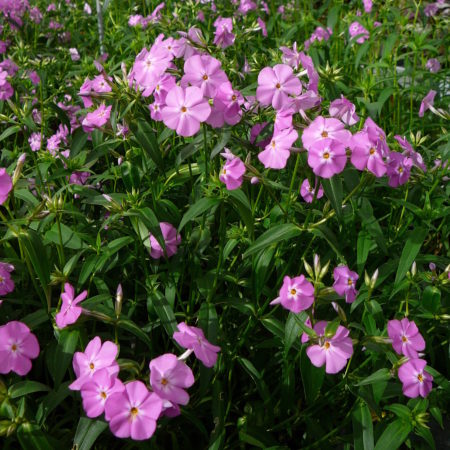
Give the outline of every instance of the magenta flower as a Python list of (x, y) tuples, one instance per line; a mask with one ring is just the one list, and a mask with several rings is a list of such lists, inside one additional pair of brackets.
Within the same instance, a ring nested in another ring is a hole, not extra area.
[(246, 170), (245, 166), (241, 159), (236, 157), (231, 160), (227, 161), (223, 166), (220, 173), (219, 178), (221, 182), (225, 183), (227, 190), (233, 190), (238, 189), (242, 184), (243, 180), (243, 176)]
[(324, 178), (330, 178), (334, 175), (343, 171), (347, 161), (346, 151), (344, 145), (340, 142), (329, 138), (325, 138), (313, 143), (309, 149), (308, 154), (308, 163), (315, 174)]
[(36, 337), (24, 323), (16, 321), (12, 321), (0, 327), (0, 374), (6, 374), (12, 371), (21, 376), (25, 375), (31, 370), (32, 366), (31, 360), (38, 357), (40, 350), (38, 341)]
[(33, 85), (37, 86), (40, 82), (41, 81), (39, 76), (37, 72), (36, 71), (32, 71), (28, 74), (29, 78), (33, 84)]
[(372, 0), (363, 0), (364, 10), (366, 13), (370, 13), (372, 10), (373, 4)]
[(423, 99), (420, 106), (419, 113), (419, 117), (423, 117), (425, 112), (433, 106), (435, 97), (437, 92), (433, 90), (430, 90), (426, 96)]
[(432, 73), (436, 73), (440, 70), (441, 66), (440, 62), (435, 58), (431, 58), (427, 61), (426, 66), (426, 68)]
[(383, 157), (387, 157), (390, 151), (386, 141), (386, 135), (382, 128), (380, 128), (369, 116), (365, 121), (364, 126), (362, 131), (366, 132), (370, 141), (373, 145), (375, 147), (379, 149)]
[(206, 97), (214, 98), (218, 88), (221, 84), (228, 81), (228, 79), (225, 73), (221, 68), (221, 63), (216, 59), (208, 55), (193, 55), (185, 61), (184, 68), (185, 73), (181, 80), (181, 87), (195, 86), (201, 89), (202, 94)]
[[(161, 222), (160, 225), (161, 232), (163, 236), (165, 244), (165, 251), (168, 258), (176, 254), (179, 246), (181, 242), (181, 236), (177, 232), (175, 227), (169, 223), (165, 222)], [(155, 259), (159, 259), (165, 255), (164, 251), (154, 236), (150, 233), (150, 243), (151, 247), (150, 256)]]
[(163, 402), (156, 394), (149, 391), (143, 382), (139, 381), (133, 381), (125, 385), (125, 390), (121, 392), (115, 392), (108, 397), (105, 404), (105, 417), (109, 422), (111, 432), (117, 437), (122, 438), (126, 438), (130, 437), (134, 440), (144, 440), (148, 439), (154, 434), (156, 427), (156, 422), (161, 413)]
[(15, 287), (14, 281), (11, 278), (10, 273), (15, 270), (14, 266), (10, 264), (0, 262), (0, 296), (3, 296), (13, 291)]
[(339, 142), (345, 147), (349, 144), (352, 135), (349, 131), (345, 129), (345, 125), (340, 120), (332, 118), (325, 118), (321, 116), (317, 116), (303, 132), (302, 137), (302, 144), (308, 151), (312, 145), (318, 141), (329, 138)]
[(6, 81), (2, 84), (0, 84), (0, 101), (3, 101), (8, 99), (12, 97), (14, 93), (14, 90), (11, 85), (8, 81)]
[(325, 363), (325, 371), (329, 374), (335, 374), (342, 370), (353, 353), (353, 347), (352, 340), (349, 336), (349, 330), (342, 326), (339, 326), (335, 334), (331, 339), (324, 336), (327, 323), (326, 321), (319, 321), (314, 325), (313, 329), (319, 337), (319, 343), (309, 346), (306, 351), (309, 358), (312, 364), (317, 367), (322, 367)]
[(364, 43), (369, 37), (370, 36), (368, 30), (359, 23), (360, 22), (354, 21), (349, 27), (349, 33), (352, 39), (353, 37), (360, 36), (356, 40), (357, 43), (360, 44)]
[(103, 74), (102, 74), (95, 76), (91, 83), (91, 88), (94, 92), (99, 93), (105, 93), (113, 91), (110, 85), (106, 79), (105, 79)]
[(230, 82), (225, 82), (218, 87), (215, 98), (213, 100), (213, 107), (210, 115), (208, 118), (207, 123), (215, 128), (222, 127), (225, 122), (229, 125), (236, 125), (240, 120), (242, 115), (241, 106), (244, 102), (244, 100), (240, 92), (233, 89)]
[(284, 64), (278, 64), (273, 67), (266, 67), (259, 72), (258, 81), (258, 85), (256, 93), (257, 100), (263, 105), (267, 106), (272, 104), (273, 108), (277, 110), (293, 101), (290, 96), (296, 96), (300, 94), (302, 90), (301, 82), (293, 73), (292, 68)]
[(78, 61), (80, 60), (80, 56), (78, 50), (75, 48), (69, 48), (69, 53), (72, 61)]
[(226, 18), (218, 17), (214, 23), (215, 29), (214, 44), (224, 49), (234, 44), (235, 36), (232, 32), (233, 27), (231, 18)]
[(6, 201), (13, 186), (11, 177), (10, 177), (5, 168), (0, 168), (0, 205), (2, 205)]
[(393, 348), (398, 354), (402, 354), (410, 358), (418, 358), (418, 351), (423, 351), (425, 348), (425, 342), (414, 321), (409, 321), (406, 317), (401, 320), (392, 320), (388, 321), (387, 329), (389, 338), (391, 339)]
[(387, 175), (389, 178), (389, 186), (393, 187), (397, 187), (406, 183), (410, 177), (410, 173), (413, 163), (411, 159), (399, 153), (395, 152), (391, 152), (388, 158), (387, 171)]
[(211, 108), (209, 104), (203, 97), (202, 91), (197, 87), (192, 86), (185, 89), (178, 86), (174, 86), (167, 95), (165, 100), (166, 106), (161, 111), (162, 118), (165, 124), (168, 128), (176, 130), (179, 135), (187, 137), (196, 134), (200, 128), (200, 123), (207, 120), (211, 112)]
[(403, 155), (411, 158), (412, 162), (415, 166), (419, 168), (426, 173), (427, 168), (420, 153), (416, 152), (408, 141), (404, 138), (398, 135), (393, 136), (404, 150)]
[[(305, 202), (310, 203), (312, 203), (315, 194), (315, 190), (310, 184), (308, 179), (306, 178), (302, 183), (300, 190), (300, 193)], [(319, 183), (319, 188), (317, 194), (316, 199), (319, 199), (323, 197), (324, 193), (324, 191), (321, 185)]]
[(183, 389), (188, 388), (194, 384), (194, 377), (190, 368), (183, 362), (178, 360), (175, 354), (168, 353), (151, 360), (149, 365), (150, 369), (150, 383), (153, 390), (158, 396), (162, 398), (178, 404), (185, 405), (189, 403), (189, 394)]
[(359, 118), (355, 111), (355, 105), (348, 100), (341, 94), (341, 99), (337, 99), (331, 102), (329, 109), (330, 116), (339, 118), (341, 120), (347, 125), (350, 126), (356, 124), (359, 120)]
[(41, 149), (42, 141), (41, 133), (37, 132), (34, 133), (33, 132), (28, 140), (31, 150), (35, 152)]
[(272, 138), (263, 151), (258, 154), (258, 159), (264, 164), (265, 168), (280, 169), (284, 168), (290, 155), (290, 149), (298, 137), (297, 131), (291, 128), (287, 128), (277, 132), (276, 130)]
[(262, 32), (262, 35), (265, 37), (269, 36), (268, 35), (267, 28), (265, 22), (259, 17), (258, 16), (257, 21), (258, 25)]
[(119, 373), (119, 367), (116, 361), (116, 358), (118, 350), (117, 345), (110, 341), (106, 341), (102, 344), (101, 339), (97, 336), (88, 343), (84, 353), (80, 352), (75, 352), (73, 359), (73, 368), (77, 379), (68, 387), (72, 390), (79, 390), (83, 387), (85, 383), (90, 381), (95, 373), (101, 369), (106, 368), (111, 375)]
[(370, 140), (368, 133), (364, 131), (360, 131), (353, 136), (350, 143), (350, 147), (352, 151), (351, 158), (351, 162), (357, 169), (362, 170), (366, 168), (377, 177), (383, 176), (386, 172), (386, 165), (383, 159), (381, 151), (376, 147), (374, 145), (373, 141)]
[(281, 304), (284, 308), (296, 313), (310, 308), (314, 301), (314, 286), (302, 275), (292, 278), (285, 276), (283, 280), (283, 284), (280, 290), (278, 297), (270, 303), (272, 305)]
[(75, 323), (78, 319), (82, 312), (82, 308), (77, 305), (87, 297), (87, 290), (84, 291), (75, 298), (75, 292), (73, 286), (66, 282), (64, 286), (64, 292), (61, 294), (62, 304), (59, 314), (58, 312), (55, 317), (55, 321), (57, 325), (60, 329), (64, 328), (69, 325)]
[(337, 294), (345, 297), (347, 303), (352, 303), (355, 299), (358, 292), (355, 287), (357, 281), (359, 277), (357, 273), (352, 271), (346, 266), (339, 266), (334, 269), (333, 276), (335, 281), (333, 287)]
[(299, 66), (301, 63), (300, 53), (297, 49), (297, 44), (295, 41), (291, 50), (289, 47), (281, 46), (280, 49), (281, 50), (283, 55), (282, 58), (283, 63), (288, 65), (297, 70)]
[(178, 331), (174, 332), (173, 337), (178, 344), (184, 348), (193, 350), (196, 357), (207, 367), (213, 367), (217, 360), (217, 354), (221, 349), (221, 348), (210, 343), (205, 337), (203, 330), (197, 327), (189, 326), (185, 323), (179, 323), (177, 327)]
[(403, 385), (402, 389), (404, 395), (411, 398), (415, 398), (419, 396), (426, 397), (432, 389), (433, 376), (431, 374), (424, 370), (426, 365), (426, 361), (421, 359), (411, 359), (401, 365), (398, 371), (398, 375)]
[(109, 120), (112, 107), (111, 105), (106, 107), (103, 103), (95, 111), (88, 113), (82, 122), (83, 128), (86, 132), (92, 131), (96, 128), (99, 128), (105, 125)]
[[(90, 177), (90, 172), (84, 171), (76, 171), (71, 174), (69, 179), (69, 183), (71, 184), (84, 185), (89, 177)], [(120, 125), (119, 123), (118, 126)]]

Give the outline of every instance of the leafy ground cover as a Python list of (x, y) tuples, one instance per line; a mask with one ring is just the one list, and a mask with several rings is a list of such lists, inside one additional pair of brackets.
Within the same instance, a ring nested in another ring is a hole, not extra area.
[(0, 0), (0, 441), (3, 449), (265, 448), (278, 449), (439, 449), (448, 446), (450, 392), (449, 373), (449, 137), (448, 2), (400, 1), (231, 0), (227, 1), (66, 1)]

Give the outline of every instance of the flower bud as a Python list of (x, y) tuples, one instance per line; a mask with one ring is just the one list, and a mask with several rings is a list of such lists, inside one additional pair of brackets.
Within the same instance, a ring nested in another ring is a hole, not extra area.
[(320, 259), (319, 255), (315, 254), (314, 257), (313, 262), (314, 260), (314, 271), (317, 278), (319, 277), (321, 269), (320, 260)]
[(431, 262), (429, 265), (429, 269), (432, 271), (435, 271), (436, 270), (436, 266), (435, 264)]
[(258, 177), (254, 176), (255, 177), (252, 177), (250, 181), (252, 185), (258, 184), (259, 182), (259, 181)]
[(25, 162), (26, 156), (25, 152), (24, 154), (23, 152), (18, 159), (17, 165), (14, 172), (12, 179), (13, 186), (15, 186), (15, 185), (19, 178), (21, 174), (22, 169)]
[(379, 271), (380, 270), (376, 269), (372, 276), (371, 280), (370, 281), (370, 288), (373, 289), (374, 289), (376, 282), (378, 278)]
[(305, 261), (307, 260), (304, 260), (304, 266), (306, 271), (311, 278), (315, 277), (314, 276), (313, 270), (311, 266)]
[(117, 287), (116, 293), (115, 306), (115, 312), (118, 319), (121, 313), (123, 296), (123, 292), (121, 284), (119, 283)]
[(417, 268), (415, 260), (412, 264), (411, 269), (411, 273), (412, 277), (416, 277), (415, 276), (417, 273)]
[(319, 280), (322, 280), (324, 276), (325, 276), (328, 271), (330, 263), (330, 261), (328, 261), (325, 266), (321, 269), (319, 276)]

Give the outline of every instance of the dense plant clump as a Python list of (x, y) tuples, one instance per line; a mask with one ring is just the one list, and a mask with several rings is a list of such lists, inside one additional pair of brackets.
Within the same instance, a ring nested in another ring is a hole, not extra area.
[(449, 175), (450, 140), (448, 136), (450, 74), (448, 64), (450, 3), (421, 1), (191, 0), (178, 1), (0, 0), (0, 440), (2, 449), (247, 448), (439, 449), (448, 444), (450, 396), (449, 327), (450, 314)]

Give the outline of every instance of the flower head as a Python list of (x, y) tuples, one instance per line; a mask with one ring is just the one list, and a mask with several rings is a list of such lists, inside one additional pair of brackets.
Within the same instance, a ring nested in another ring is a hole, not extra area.
[(435, 97), (437, 92), (431, 89), (423, 99), (420, 106), (419, 113), (419, 117), (423, 117), (425, 112), (431, 107), (433, 106)]
[(433, 376), (429, 372), (425, 371), (426, 361), (421, 359), (411, 359), (401, 365), (398, 371), (398, 375), (403, 385), (403, 394), (408, 397), (415, 398), (419, 396), (426, 397), (432, 389)]
[(271, 305), (280, 304), (285, 308), (295, 313), (298, 313), (311, 307), (314, 301), (314, 286), (302, 275), (292, 278), (288, 276), (284, 277), (282, 286), (279, 293), (279, 297), (274, 300), (270, 303)]
[(350, 147), (352, 151), (351, 156), (351, 162), (357, 169), (362, 170), (366, 168), (377, 177), (383, 176), (386, 172), (386, 165), (383, 159), (381, 150), (376, 145), (370, 137), (367, 131), (361, 131), (352, 136)]
[(57, 325), (60, 329), (65, 327), (76, 322), (81, 314), (83, 309), (77, 305), (81, 302), (86, 299), (87, 295), (87, 290), (84, 291), (75, 298), (75, 292), (73, 286), (66, 282), (64, 286), (64, 291), (61, 296), (62, 301), (62, 305), (59, 313), (57, 313), (55, 317), (55, 321)]
[(359, 277), (357, 273), (352, 271), (346, 266), (339, 266), (334, 269), (333, 276), (335, 281), (333, 287), (337, 294), (345, 297), (347, 303), (352, 303), (355, 299), (358, 292), (355, 287), (356, 283)]
[(348, 145), (352, 135), (349, 131), (345, 129), (345, 125), (339, 120), (334, 118), (325, 118), (321, 116), (317, 116), (302, 133), (302, 141), (303, 145), (308, 151), (314, 143), (327, 138), (340, 142), (344, 147)]
[(309, 149), (308, 154), (308, 163), (315, 174), (324, 178), (330, 178), (334, 175), (343, 171), (347, 161), (347, 157), (345, 148), (343, 144), (336, 140), (327, 138), (314, 142)]
[(329, 112), (332, 117), (336, 117), (342, 120), (345, 124), (350, 126), (356, 124), (359, 120), (359, 118), (355, 111), (356, 110), (355, 105), (348, 100), (341, 94), (341, 99), (337, 99), (331, 102), (329, 109)]
[(0, 168), (0, 205), (1, 205), (6, 201), (13, 186), (12, 180), (9, 174), (7, 173), (5, 168)]
[[(311, 186), (309, 181), (306, 177), (302, 183), (300, 190), (300, 193), (305, 202), (310, 203), (313, 201), (317, 185), (315, 189)], [(318, 190), (317, 192), (316, 199), (319, 199), (323, 197), (324, 193), (324, 191), (321, 185), (319, 184)]]
[(414, 321), (409, 321), (406, 317), (401, 320), (392, 320), (388, 321), (387, 329), (389, 338), (392, 340), (392, 345), (394, 349), (398, 354), (402, 354), (411, 358), (418, 358), (418, 351), (421, 351), (425, 349), (425, 342)]
[(286, 128), (280, 131), (275, 130), (274, 135), (263, 151), (258, 154), (258, 159), (264, 164), (265, 168), (280, 169), (284, 168), (286, 165), (290, 155), (290, 149), (298, 137), (297, 131), (292, 128)]
[(241, 159), (235, 156), (233, 159), (227, 161), (223, 166), (220, 172), (219, 178), (221, 182), (225, 183), (227, 189), (230, 190), (238, 189), (241, 185), (243, 181), (243, 176), (246, 170), (245, 166)]
[[(160, 227), (164, 240), (167, 257), (170, 257), (176, 254), (179, 246), (181, 242), (181, 237), (176, 230), (174, 226), (169, 223), (165, 222), (161, 222)], [(151, 247), (150, 256), (155, 259), (159, 259), (164, 256), (164, 252), (162, 248), (156, 238), (150, 233), (150, 243)]]

